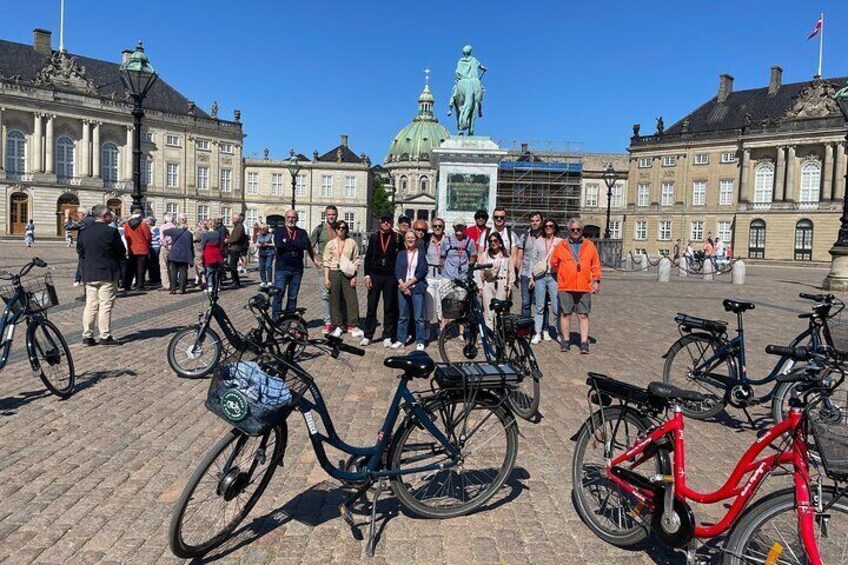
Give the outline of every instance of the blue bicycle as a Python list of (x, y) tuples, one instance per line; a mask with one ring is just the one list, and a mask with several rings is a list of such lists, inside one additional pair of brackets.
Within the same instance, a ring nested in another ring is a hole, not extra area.
[(40, 258), (35, 257), (16, 274), (0, 271), (0, 280), (10, 281), (11, 285), (0, 288), (0, 295), (6, 304), (0, 323), (0, 333), (3, 337), (2, 354), (0, 354), (0, 371), (7, 365), (13, 341), (16, 324), (23, 318), (26, 322), (26, 348), (29, 361), (34, 374), (38, 375), (50, 392), (62, 398), (68, 398), (72, 393), (75, 381), (74, 365), (68, 345), (58, 328), (47, 319), (46, 309), (59, 304), (56, 291), (49, 273), (22, 282), (22, 278), (34, 267), (45, 268), (48, 264)]

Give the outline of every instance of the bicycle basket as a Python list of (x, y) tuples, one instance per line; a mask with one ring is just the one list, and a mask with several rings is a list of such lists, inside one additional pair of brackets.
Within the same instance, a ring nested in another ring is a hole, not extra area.
[[(57, 293), (50, 273), (45, 273), (44, 275), (36, 276), (21, 282), (21, 287), (26, 294), (28, 298), (27, 302), (29, 311), (42, 311), (59, 304)], [(7, 305), (15, 296), (16, 290), (14, 285), (10, 285), (0, 288), (0, 296)], [(20, 301), (13, 306), (12, 311), (15, 312), (20, 309)]]
[(249, 349), (243, 352), (237, 353), (220, 363), (214, 371), (205, 403), (206, 408), (229, 424), (252, 436), (260, 435), (287, 417), (305, 390), (305, 385), (288, 366), (283, 360), (267, 352), (254, 352)]
[(844, 310), (840, 310), (835, 316), (831, 317), (827, 320), (827, 325), (832, 341), (832, 346), (841, 353), (848, 355), (848, 313), (844, 314)]
[(451, 287), (443, 297), (441, 302), (442, 306), (442, 313), (444, 318), (451, 319), (463, 318), (466, 313), (466, 305), (467, 291), (463, 288), (457, 285), (452, 285)]
[(832, 479), (844, 481), (848, 480), (848, 413), (836, 407), (828, 408), (821, 404), (808, 411), (809, 426), (812, 430), (825, 470), (826, 475)]

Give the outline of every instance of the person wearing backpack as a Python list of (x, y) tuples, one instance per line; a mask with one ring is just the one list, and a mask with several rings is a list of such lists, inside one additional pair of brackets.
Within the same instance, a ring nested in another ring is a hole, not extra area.
[[(454, 233), (446, 238), (445, 242), (440, 249), (442, 272), (443, 279), (450, 282), (444, 283), (443, 296), (450, 294), (455, 286), (452, 281), (465, 279), (470, 267), (477, 261), (477, 249), (474, 241), (466, 235), (466, 224), (464, 219), (456, 219), (454, 223)], [(449, 319), (443, 310), (442, 324), (446, 324)]]
[(170, 248), (168, 252), (168, 270), (169, 290), (170, 294), (185, 294), (188, 274), (188, 266), (194, 262), (194, 255), (193, 234), (188, 228), (187, 218), (183, 215), (179, 215), (177, 220), (177, 224), (163, 231), (162, 235), (170, 242)]
[(233, 278), (233, 289), (241, 288), (238, 268), (241, 255), (249, 243), (249, 237), (246, 232), (244, 226), (244, 214), (241, 213), (232, 215), (233, 228), (227, 246), (227, 266)]

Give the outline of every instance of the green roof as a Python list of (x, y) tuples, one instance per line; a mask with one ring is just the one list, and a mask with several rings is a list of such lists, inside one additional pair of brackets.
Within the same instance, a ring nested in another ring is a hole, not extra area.
[(386, 162), (425, 160), (430, 160), (433, 148), (440, 146), (443, 141), (451, 137), (446, 128), (439, 123), (433, 112), (435, 100), (427, 84), (419, 97), (419, 112), (412, 122), (405, 127), (394, 137), (389, 149)]

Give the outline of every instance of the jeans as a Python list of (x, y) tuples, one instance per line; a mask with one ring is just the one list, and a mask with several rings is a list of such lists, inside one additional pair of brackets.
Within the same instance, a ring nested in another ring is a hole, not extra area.
[(410, 313), (414, 321), (415, 329), (415, 338), (418, 344), (424, 344), (426, 339), (424, 319), (424, 307), (425, 293), (415, 293), (411, 295), (405, 295), (398, 289), (397, 293), (399, 308), (399, 315), (396, 341), (404, 343), (409, 333)]
[[(274, 297), (272, 308), (272, 314), (275, 319), (280, 316), (283, 295), (287, 295), (286, 311), (293, 311), (297, 306), (297, 300), (303, 272), (281, 269), (275, 270), (274, 282), (274, 286), (283, 289), (281, 293)], [(260, 266), (263, 259), (260, 255)]]
[[(398, 311), (398, 284), (395, 275), (370, 274), (372, 286), (367, 292), (367, 310), (362, 329), (366, 338), (373, 339), (376, 331), (377, 321), (377, 310), (381, 295), (383, 300), (383, 320), (382, 339), (394, 339), (397, 325)], [(405, 335), (401, 341), (407, 340)]]
[(521, 318), (527, 318), (531, 316), (531, 307), (533, 303), (535, 292), (534, 290), (529, 289), (529, 277), (522, 274), (519, 278), (521, 295)]
[(324, 276), (323, 267), (319, 267), (316, 269), (318, 280), (318, 284), (320, 291), (320, 301), (319, 301), (324, 324), (329, 324), (331, 319), (330, 312), (330, 291), (326, 287), (324, 283)]
[(274, 278), (273, 268), (274, 258), (274, 253), (265, 254), (259, 253), (259, 267), (261, 282), (264, 283), (268, 283), (273, 282)]
[(227, 265), (232, 277), (234, 288), (240, 288), (240, 279), (238, 271), (239, 260), (241, 255), (241, 250), (230, 249), (227, 253)]
[[(535, 329), (536, 333), (540, 333), (545, 330), (547, 325), (544, 321), (547, 311), (546, 298), (550, 299), (552, 309), (554, 316), (554, 320), (558, 319), (557, 281), (557, 279), (549, 273), (535, 280), (535, 299), (536, 303), (535, 324)], [(558, 332), (554, 328), (554, 336)]]
[(160, 248), (151, 248), (147, 257), (146, 268), (151, 286), (158, 286), (162, 284), (159, 257), (160, 255)]
[(168, 266), (169, 290), (175, 292), (178, 288), (181, 293), (185, 293), (186, 289), (188, 268), (188, 263), (183, 262), (169, 261)]
[(220, 265), (216, 264), (205, 267), (204, 275), (206, 288), (208, 290), (213, 288), (218, 281), (217, 280), (222, 274), (220, 269)]

